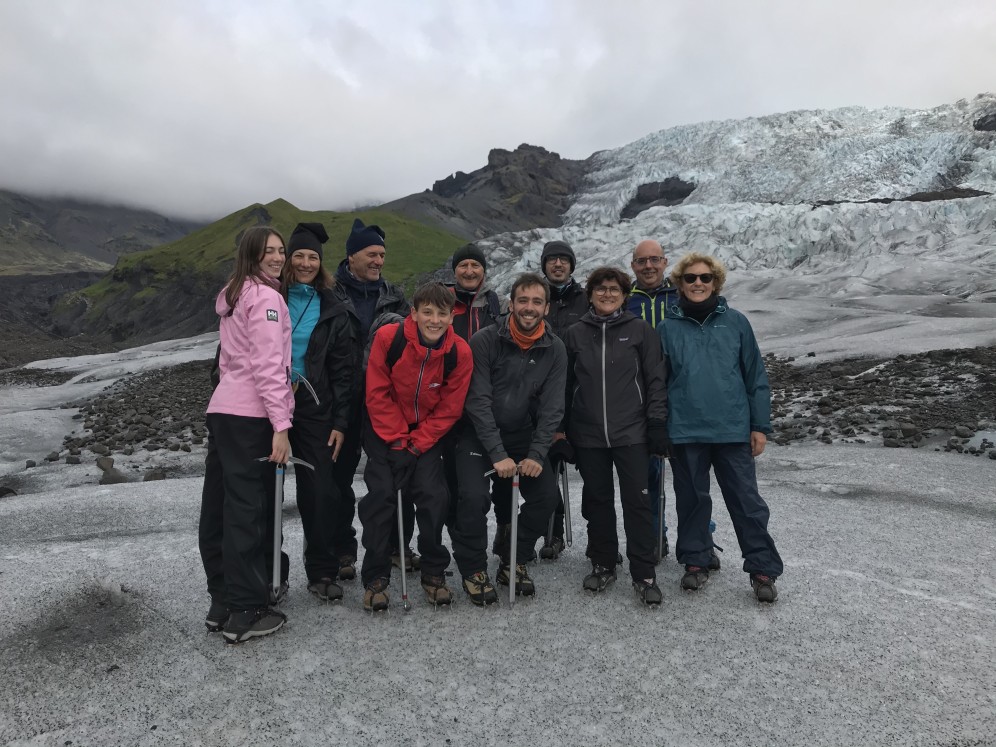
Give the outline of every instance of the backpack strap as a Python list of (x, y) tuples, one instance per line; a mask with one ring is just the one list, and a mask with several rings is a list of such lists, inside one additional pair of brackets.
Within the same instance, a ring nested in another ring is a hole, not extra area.
[[(403, 323), (398, 323), (396, 332), (386, 355), (386, 364), (392, 372), (395, 365), (401, 357), (407, 345), (407, 340), (404, 334)], [(455, 344), (443, 355), (443, 384), (447, 381), (449, 376), (456, 367), (458, 361), (456, 344)]]
[(397, 323), (396, 331), (386, 355), (386, 362), (387, 366), (391, 371), (400, 358), (407, 344), (402, 323)]

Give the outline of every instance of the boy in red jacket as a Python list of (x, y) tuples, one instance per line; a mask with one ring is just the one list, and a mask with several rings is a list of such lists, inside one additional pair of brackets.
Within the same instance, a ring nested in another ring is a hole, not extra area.
[(472, 355), (468, 344), (454, 333), (451, 326), (454, 296), (443, 284), (430, 282), (416, 290), (410, 316), (400, 323), (383, 325), (376, 333), (371, 346), (366, 375), (367, 426), (363, 438), (368, 461), (363, 474), (369, 492), (358, 505), (365, 554), (360, 575), (365, 586), (364, 609), (376, 611), (387, 609), (389, 602), (387, 591), (391, 570), (391, 531), (397, 531), (397, 494), (400, 489), (416, 506), (421, 562), (422, 586), (430, 602), (444, 606), (451, 602), (451, 593), (444, 582), (451, 555), (440, 539), (449, 502), (441, 459), (440, 441), (461, 416), (473, 369)]

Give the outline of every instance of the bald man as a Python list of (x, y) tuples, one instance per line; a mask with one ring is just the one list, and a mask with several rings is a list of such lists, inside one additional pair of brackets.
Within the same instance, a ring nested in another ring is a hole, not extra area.
[[(660, 243), (651, 239), (644, 239), (639, 242), (633, 250), (631, 266), (636, 282), (627, 300), (627, 309), (655, 328), (663, 321), (667, 307), (677, 303), (678, 293), (666, 271), (668, 262)], [(651, 502), (654, 524), (656, 528), (659, 514), (664, 507), (664, 497), (660, 492), (661, 471), (664, 467), (664, 459), (651, 459), (648, 477), (648, 493)], [(721, 564), (714, 550), (709, 566), (710, 570), (719, 570)], [(665, 527), (663, 546), (659, 554), (662, 558), (670, 553)]]

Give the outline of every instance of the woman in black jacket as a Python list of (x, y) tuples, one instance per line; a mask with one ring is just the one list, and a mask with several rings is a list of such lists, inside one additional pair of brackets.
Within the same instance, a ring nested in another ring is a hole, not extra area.
[(342, 446), (349, 420), (355, 357), (358, 345), (347, 307), (332, 294), (334, 280), (322, 264), (322, 246), (329, 238), (321, 223), (300, 223), (291, 235), (287, 247), (288, 260), (284, 271), (282, 288), (287, 299), (292, 335), (292, 379), (295, 389), (295, 412), (289, 438), (294, 455), (313, 465), (315, 470), (296, 466), (297, 501), (304, 533), (304, 561), (309, 590), (322, 600), (342, 599), (343, 590), (335, 581), (339, 572), (339, 559), (333, 551), (336, 509), (340, 496), (331, 470)]
[(612, 467), (618, 474), (629, 564), (634, 587), (645, 604), (660, 604), (663, 598), (655, 579), (654, 547), (655, 538), (646, 480), (650, 455), (667, 452), (666, 422), (667, 410), (665, 381), (660, 345), (654, 330), (623, 307), (632, 285), (629, 276), (615, 267), (601, 267), (591, 272), (585, 287), (591, 310), (565, 332), (564, 340), (568, 354), (568, 382), (566, 398), (567, 439), (574, 448), (583, 481), (582, 513), (588, 524), (588, 555), (594, 567), (582, 584), (586, 590), (601, 591), (614, 580), (618, 547)]

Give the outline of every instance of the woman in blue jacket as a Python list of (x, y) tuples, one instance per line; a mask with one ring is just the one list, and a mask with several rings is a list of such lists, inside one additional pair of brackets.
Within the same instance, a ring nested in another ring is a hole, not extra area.
[(295, 468), (297, 499), (304, 535), (304, 561), (309, 591), (325, 602), (342, 599), (343, 591), (336, 581), (340, 563), (334, 551), (336, 523), (341, 496), (333, 477), (333, 465), (339, 455), (350, 418), (355, 356), (358, 345), (347, 307), (333, 295), (334, 280), (323, 264), (323, 245), (329, 238), (321, 223), (299, 223), (289, 238), (282, 288), (287, 298), (291, 328), (292, 356), (292, 381), (295, 392), (295, 415), (289, 436), (293, 454), (313, 465), (314, 471), (300, 467)]
[(732, 521), (757, 600), (772, 603), (777, 597), (775, 582), (784, 567), (767, 528), (770, 511), (758, 491), (754, 461), (764, 450), (770, 427), (770, 388), (765, 368), (752, 328), (744, 315), (730, 307), (720, 294), (727, 274), (724, 265), (714, 257), (694, 253), (683, 256), (671, 273), (680, 293), (657, 328), (667, 364), (668, 424), (678, 520), (677, 561), (686, 566), (681, 588), (691, 591), (700, 589), (710, 577), (708, 567), (713, 545), (708, 526), (712, 511), (709, 470), (713, 468)]

